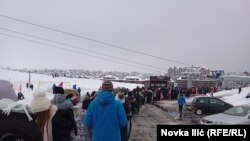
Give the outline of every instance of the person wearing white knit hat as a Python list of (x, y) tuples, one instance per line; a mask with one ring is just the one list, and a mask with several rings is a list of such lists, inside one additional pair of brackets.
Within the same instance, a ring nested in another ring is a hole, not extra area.
[(36, 121), (39, 127), (40, 127), (41, 133), (43, 137), (43, 141), (70, 141), (70, 135), (72, 130), (76, 129), (76, 122), (75, 124), (73, 109), (68, 108), (64, 109), (59, 109), (61, 108), (51, 103), (51, 102), (46, 96), (46, 92), (41, 90), (36, 90), (33, 94), (34, 96), (32, 101), (31, 102), (31, 108), (33, 112), (37, 115), (37, 119)]
[(46, 97), (46, 92), (41, 90), (36, 90), (33, 95), (35, 95), (34, 96), (31, 102), (31, 108), (33, 112), (37, 115), (37, 119), (36, 121), (39, 127), (40, 127), (40, 131), (42, 135), (43, 139), (43, 141), (53, 141), (52, 123), (52, 119), (54, 115), (55, 115), (57, 111), (57, 107), (51, 104), (50, 100)]
[(32, 111), (35, 113), (41, 112), (49, 109), (51, 105), (51, 104), (50, 100), (46, 97), (46, 93), (43, 91), (39, 90), (37, 91), (33, 94), (34, 96), (32, 101), (31, 104)]

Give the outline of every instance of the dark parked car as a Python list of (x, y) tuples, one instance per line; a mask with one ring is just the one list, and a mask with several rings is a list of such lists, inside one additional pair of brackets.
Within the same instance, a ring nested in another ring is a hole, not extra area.
[(184, 105), (186, 110), (191, 110), (192, 104), (193, 99), (196, 97), (204, 97), (207, 95), (199, 94), (191, 94), (187, 99), (186, 97), (186, 101), (185, 105)]
[(214, 114), (218, 113), (223, 112), (228, 109), (234, 106), (230, 104), (225, 102), (225, 101), (218, 99), (220, 98), (212, 97), (195, 97), (192, 102), (191, 110), (196, 114), (198, 115), (207, 114)]

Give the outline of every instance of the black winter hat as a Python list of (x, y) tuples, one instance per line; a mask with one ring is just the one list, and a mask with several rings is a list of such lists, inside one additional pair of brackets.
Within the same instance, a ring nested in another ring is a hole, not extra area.
[(55, 86), (53, 90), (53, 93), (56, 94), (64, 94), (64, 89), (61, 87)]
[(68, 94), (66, 97), (66, 99), (69, 99), (73, 97), (73, 94)]

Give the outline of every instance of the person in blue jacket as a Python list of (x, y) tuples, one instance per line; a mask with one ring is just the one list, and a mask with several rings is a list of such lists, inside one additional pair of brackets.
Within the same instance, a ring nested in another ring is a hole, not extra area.
[(74, 84), (73, 87), (74, 90), (77, 90), (77, 84)]
[(182, 116), (183, 105), (186, 103), (185, 98), (183, 94), (184, 93), (180, 93), (180, 94), (177, 101), (178, 101), (179, 109), (179, 117), (181, 120)]
[(90, 104), (87, 111), (86, 115), (83, 120), (84, 124), (90, 128), (91, 128), (92, 134), (92, 141), (120, 141), (121, 139), (120, 130), (121, 128), (126, 126), (127, 124), (127, 119), (125, 111), (121, 102), (115, 100), (115, 97), (113, 91), (113, 85), (111, 81), (109, 81), (105, 80), (102, 84), (102, 88), (98, 95)]

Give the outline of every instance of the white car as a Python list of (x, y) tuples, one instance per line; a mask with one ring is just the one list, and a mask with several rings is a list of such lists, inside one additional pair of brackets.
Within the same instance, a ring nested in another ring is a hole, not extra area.
[(235, 106), (227, 110), (222, 113), (220, 113), (203, 117), (200, 122), (200, 124), (207, 125), (250, 125), (250, 104), (246, 105)]

